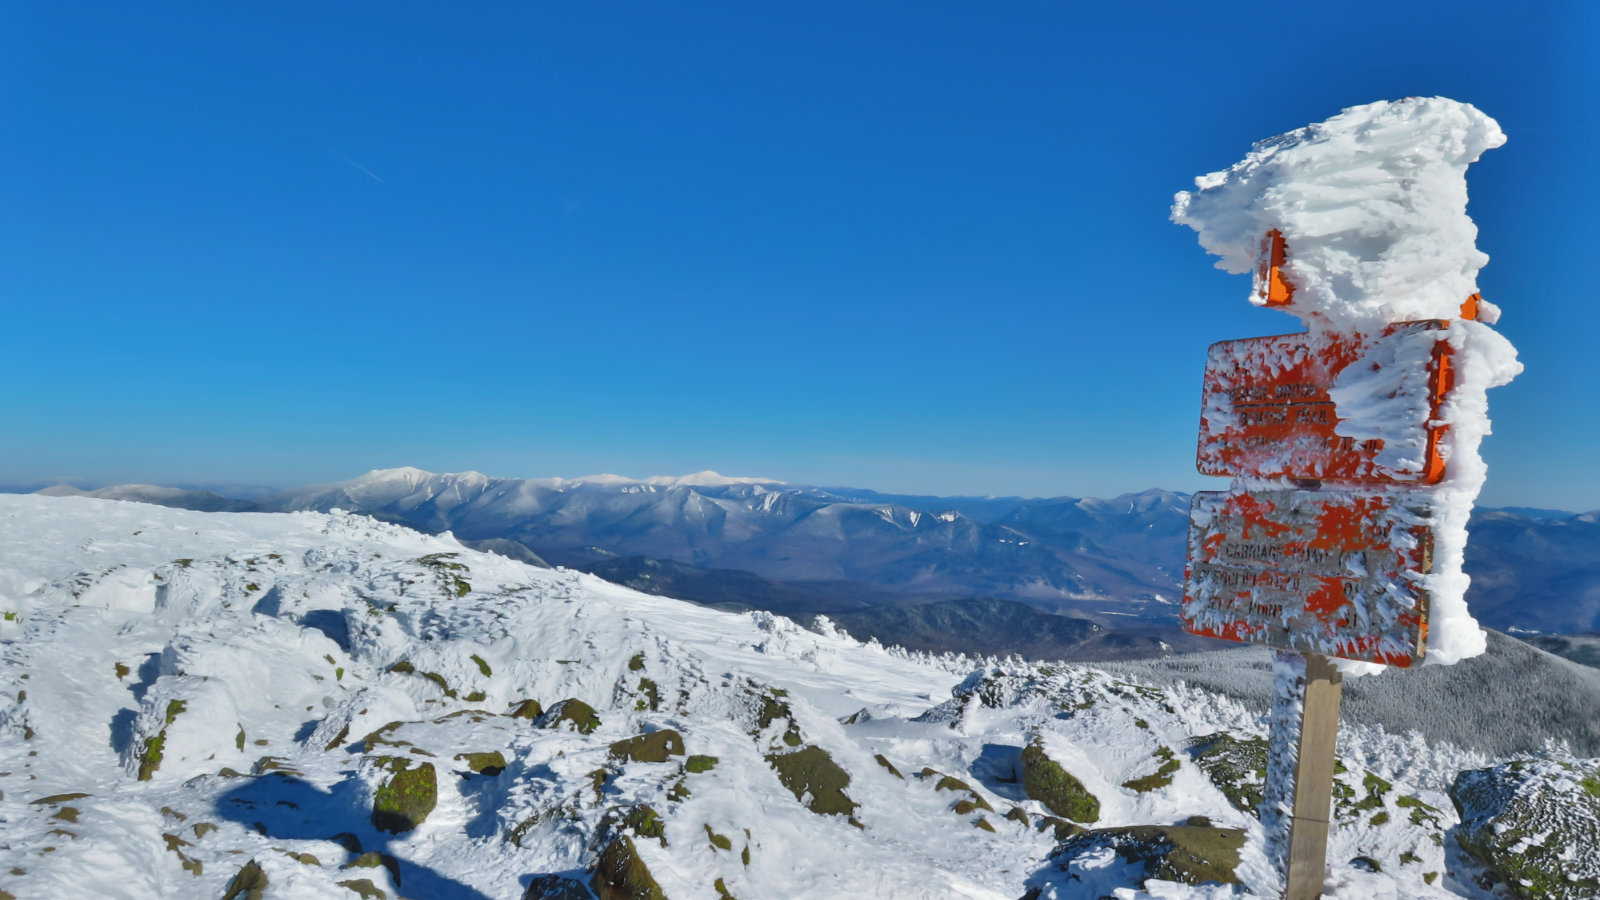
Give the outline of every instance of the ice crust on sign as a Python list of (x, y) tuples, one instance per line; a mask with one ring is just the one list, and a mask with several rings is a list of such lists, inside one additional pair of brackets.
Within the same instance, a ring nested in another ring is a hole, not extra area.
[[(1470, 579), (1461, 570), (1471, 509), (1488, 473), (1478, 448), (1490, 429), (1487, 389), (1507, 383), (1523, 370), (1513, 345), (1489, 327), (1499, 317), (1499, 307), (1480, 301), (1477, 322), (1463, 319), (1463, 302), (1477, 291), (1476, 274), (1489, 258), (1475, 247), (1477, 230), (1467, 213), (1466, 167), (1506, 139), (1495, 121), (1470, 105), (1439, 97), (1380, 102), (1349, 108), (1329, 120), (1257, 143), (1242, 162), (1196, 179), (1197, 190), (1177, 193), (1171, 220), (1197, 230), (1202, 247), (1221, 258), (1218, 268), (1241, 274), (1259, 266), (1265, 236), (1276, 229), (1287, 244), (1282, 273), (1293, 289), (1289, 304), (1278, 307), (1300, 318), (1311, 331), (1373, 336), (1394, 323), (1444, 319), (1449, 327), (1435, 332), (1398, 332), (1370, 343), (1361, 359), (1344, 368), (1330, 392), (1339, 422), (1335, 433), (1359, 441), (1384, 440), (1380, 464), (1402, 471), (1421, 468), (1418, 415), (1426, 416), (1427, 369), (1437, 340), (1447, 342), (1455, 382), (1438, 413), (1446, 477), (1435, 487), (1394, 489), (1429, 496), (1434, 540), (1433, 568), (1417, 585), (1430, 595), (1426, 664), (1450, 664), (1485, 652), (1485, 639), (1464, 598)], [(1239, 479), (1235, 489), (1282, 489), (1281, 479)], [(1341, 662), (1347, 676), (1382, 671), (1374, 664)], [(1251, 303), (1266, 302), (1253, 291)]]
[(1475, 247), (1477, 228), (1467, 214), (1466, 168), (1486, 151), (1506, 141), (1497, 123), (1470, 105), (1443, 98), (1410, 98), (1349, 108), (1329, 120), (1257, 143), (1242, 162), (1196, 179), (1197, 191), (1177, 193), (1171, 219), (1196, 230), (1203, 248), (1222, 259), (1216, 266), (1236, 274), (1256, 268), (1264, 235), (1275, 229), (1283, 235), (1289, 252), (1282, 272), (1295, 290), (1288, 310), (1312, 327), (1371, 333), (1392, 322), (1456, 317), (1465, 298), (1477, 292), (1476, 273), (1489, 259)]

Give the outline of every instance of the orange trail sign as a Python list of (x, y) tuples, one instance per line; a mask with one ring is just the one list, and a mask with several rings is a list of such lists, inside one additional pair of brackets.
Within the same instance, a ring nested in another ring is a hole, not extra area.
[(1419, 662), (1425, 653), (1428, 597), (1418, 580), (1432, 569), (1432, 544), (1427, 497), (1370, 491), (1281, 491), (1197, 492), (1192, 501), (1188, 564), (1182, 614), (1184, 629), (1193, 634), (1403, 667)]
[(1330, 392), (1344, 375), (1360, 375), (1359, 367), (1374, 368), (1367, 355), (1382, 341), (1396, 341), (1446, 329), (1448, 322), (1431, 320), (1394, 325), (1375, 338), (1328, 333), (1302, 333), (1219, 342), (1210, 348), (1205, 375), (1197, 464), (1201, 474), (1240, 477), (1276, 477), (1378, 484), (1434, 484), (1442, 480), (1445, 468), (1438, 446), (1445, 427), (1439, 423), (1439, 408), (1454, 381), (1448, 342), (1434, 340), (1427, 366), (1417, 371), (1419, 402), (1411, 407), (1389, 409), (1389, 426), (1412, 451), (1404, 454), (1410, 465), (1397, 465), (1381, 439), (1360, 440), (1339, 434), (1335, 403)]

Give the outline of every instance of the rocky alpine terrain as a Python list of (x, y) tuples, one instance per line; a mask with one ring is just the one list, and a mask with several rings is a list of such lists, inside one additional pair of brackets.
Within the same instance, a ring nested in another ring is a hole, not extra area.
[[(1090, 667), (913, 653), (849, 639), (823, 619), (809, 629), (765, 611), (727, 613), (468, 548), (456, 540), (350, 514), (200, 512), (100, 499), (0, 496), (0, 897), (585, 898), (1216, 898), (1271, 895), (1257, 813), (1265, 755), (1262, 713), (1245, 702), (1177, 680), (1156, 681)], [(1593, 897), (1600, 893), (1600, 763), (1554, 747), (1508, 757), (1351, 722), (1342, 731), (1328, 897)]]

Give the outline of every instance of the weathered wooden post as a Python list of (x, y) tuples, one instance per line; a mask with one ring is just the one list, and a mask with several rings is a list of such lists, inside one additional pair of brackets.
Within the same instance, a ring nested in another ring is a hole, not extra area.
[(1263, 807), (1263, 822), (1269, 839), (1268, 852), (1284, 874), (1286, 900), (1313, 900), (1320, 896), (1326, 863), (1326, 849), (1330, 829), (1336, 740), (1342, 690), (1342, 675), (1326, 656), (1278, 650), (1274, 661), (1275, 683), (1267, 779)]

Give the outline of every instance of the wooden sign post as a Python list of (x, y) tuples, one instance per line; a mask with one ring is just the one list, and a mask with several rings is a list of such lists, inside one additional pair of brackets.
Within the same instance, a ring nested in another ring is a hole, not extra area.
[[(1422, 403), (1399, 407), (1383, 432), (1408, 453), (1386, 453), (1385, 440), (1343, 437), (1332, 391), (1345, 369), (1366, 363), (1375, 342), (1443, 332), (1448, 320), (1390, 324), (1381, 334), (1303, 333), (1220, 342), (1210, 349), (1205, 376), (1197, 467), (1202, 474), (1239, 478), (1229, 492), (1199, 492), (1193, 496), (1182, 617), (1186, 632), (1277, 648), (1267, 777), (1261, 814), (1269, 851), (1283, 874), (1285, 900), (1317, 900), (1324, 880), (1342, 679), (1330, 656), (1409, 668), (1426, 653), (1429, 597), (1416, 578), (1433, 570), (1430, 496), (1414, 489), (1443, 480), (1440, 410), (1456, 380), (1448, 342), (1435, 339), (1423, 371), (1397, 373), (1417, 386)], [(1293, 292), (1277, 272), (1284, 259), (1283, 239), (1272, 233), (1264, 244), (1261, 284), (1266, 305), (1288, 304)]]

